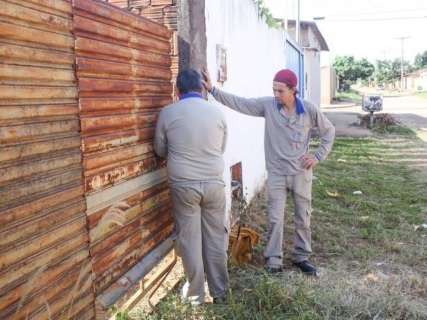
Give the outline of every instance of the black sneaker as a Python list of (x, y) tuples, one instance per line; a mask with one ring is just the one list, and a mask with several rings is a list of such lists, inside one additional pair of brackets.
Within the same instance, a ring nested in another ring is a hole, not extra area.
[(316, 267), (313, 265), (307, 260), (299, 262), (294, 262), (294, 265), (300, 269), (303, 273), (307, 275), (312, 276), (318, 277), (318, 273)]
[(213, 303), (216, 304), (226, 304), (227, 302), (227, 296), (223, 295), (225, 296), (214, 297), (213, 299)]
[(281, 266), (266, 266), (265, 269), (267, 273), (274, 274), (283, 272), (283, 267)]

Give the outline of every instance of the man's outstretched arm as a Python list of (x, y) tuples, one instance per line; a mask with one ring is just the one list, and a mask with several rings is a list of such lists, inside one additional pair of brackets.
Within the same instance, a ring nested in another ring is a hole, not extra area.
[(203, 84), (205, 88), (217, 101), (234, 110), (241, 113), (248, 115), (262, 117), (264, 116), (265, 106), (267, 102), (266, 100), (271, 101), (271, 98), (247, 98), (239, 97), (229, 93), (220, 90), (212, 85), (209, 75), (206, 71), (203, 71)]

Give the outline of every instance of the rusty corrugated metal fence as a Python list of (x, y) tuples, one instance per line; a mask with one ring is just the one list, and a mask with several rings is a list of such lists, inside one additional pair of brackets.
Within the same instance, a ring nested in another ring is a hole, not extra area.
[(165, 172), (154, 156), (151, 144), (153, 129), (159, 108), (170, 102), (172, 97), (170, 49), (171, 33), (163, 26), (98, 1), (90, 0), (26, 0), (0, 0), (0, 278), (0, 319), (91, 319), (95, 317), (95, 299), (117, 285), (119, 279), (169, 236), (173, 227)]

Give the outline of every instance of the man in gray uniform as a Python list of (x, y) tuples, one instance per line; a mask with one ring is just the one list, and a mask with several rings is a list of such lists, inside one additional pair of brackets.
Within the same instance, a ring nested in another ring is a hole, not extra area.
[(177, 85), (180, 101), (167, 106), (161, 110), (156, 127), (154, 142), (154, 148), (157, 155), (167, 159), (167, 170), (170, 185), (173, 211), (177, 236), (176, 245), (177, 252), (181, 256), (187, 281), (183, 289), (183, 296), (194, 305), (203, 304), (205, 295), (204, 288), (206, 271), (209, 290), (215, 302), (223, 301), (228, 289), (227, 253), (228, 235), (225, 222), (225, 186), (223, 178), (224, 165), (223, 156), (225, 148), (227, 133), (226, 119), (220, 110), (205, 100), (201, 94), (203, 88), (201, 74), (194, 70), (188, 69), (179, 73), (177, 79)]
[[(209, 75), (204, 71), (204, 85), (206, 89), (216, 100), (232, 109), (245, 114), (265, 118), (265, 155), (268, 174), (267, 184), (269, 233), (268, 240), (264, 253), (267, 272), (278, 272), (282, 271), (283, 255), (282, 249), (283, 243), (283, 229), (287, 192), (292, 191), (295, 208), (295, 218), (294, 249), (292, 253), (294, 264), (306, 274), (317, 276), (317, 268), (308, 261), (311, 251), (311, 235), (310, 220), (312, 209), (311, 204), (312, 170), (318, 162), (324, 160), (331, 150), (335, 135), (335, 129), (331, 123), (318, 108), (308, 101), (302, 100), (297, 97), (297, 77), (290, 69), (283, 69), (276, 74), (273, 81), (273, 89), (274, 97), (269, 97), (246, 99), (226, 93), (212, 86)], [(310, 130), (316, 127), (319, 131), (321, 143), (313, 155), (309, 153)]]

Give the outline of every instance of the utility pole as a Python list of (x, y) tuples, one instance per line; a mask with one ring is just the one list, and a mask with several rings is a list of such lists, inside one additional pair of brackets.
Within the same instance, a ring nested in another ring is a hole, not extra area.
[(300, 0), (297, 0), (297, 11), (296, 28), (296, 40), (297, 44), (300, 44)]
[(405, 40), (411, 38), (408, 36), (403, 36), (401, 37), (397, 37), (394, 39), (402, 41), (401, 42), (401, 83), (400, 90), (403, 91), (404, 81), (404, 65), (403, 67), (404, 61), (404, 42)]

